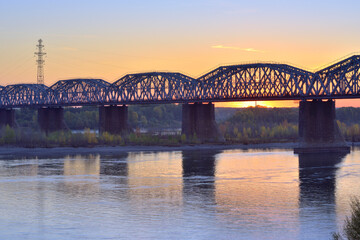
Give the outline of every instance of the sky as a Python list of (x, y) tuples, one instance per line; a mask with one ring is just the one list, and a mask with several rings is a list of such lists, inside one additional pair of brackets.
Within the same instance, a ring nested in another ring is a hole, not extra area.
[[(36, 83), (36, 58), (34, 54), (38, 39), (42, 39), (45, 46), (45, 84), (49, 86), (59, 80), (75, 78), (100, 78), (112, 83), (128, 73), (155, 71), (180, 72), (193, 77), (198, 77), (205, 73), (222, 65), (237, 64), (253, 62), (279, 62), (314, 71), (347, 56), (360, 53), (359, 9), (360, 1), (352, 0), (311, 0), (254, 0), (250, 1), (234, 0), (171, 0), (165, 1), (127, 0), (42, 0), (0, 0), (0, 85), (24, 83)], [(275, 102), (258, 102), (257, 105), (284, 107), (298, 106), (298, 102), (290, 101)], [(337, 100), (337, 106), (360, 106), (360, 100)], [(252, 102), (239, 103), (218, 103), (217, 106), (241, 107), (256, 104)]]

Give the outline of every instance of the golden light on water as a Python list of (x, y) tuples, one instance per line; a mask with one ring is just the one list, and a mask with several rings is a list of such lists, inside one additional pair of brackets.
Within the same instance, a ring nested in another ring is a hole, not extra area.
[[(296, 156), (286, 152), (275, 152), (265, 155), (261, 153), (251, 152), (239, 154), (239, 151), (234, 150), (225, 151), (218, 159), (216, 167), (215, 197), (217, 205), (217, 210), (223, 214), (219, 216), (219, 220), (225, 222), (230, 220), (241, 222), (246, 222), (250, 225), (254, 222), (262, 223), (263, 222), (274, 222), (284, 220), (286, 217), (273, 210), (273, 206), (280, 207), (288, 212), (297, 207), (299, 199), (299, 173), (294, 169), (298, 169), (298, 160)], [(261, 206), (258, 212), (254, 213), (251, 209), (257, 208)], [(289, 223), (292, 229), (296, 229), (295, 223)], [(297, 216), (297, 211), (288, 214)], [(285, 157), (288, 161), (282, 161)], [(259, 215), (266, 216), (259, 218)]]
[(70, 156), (65, 157), (63, 166), (64, 184), (59, 188), (63, 191), (69, 194), (74, 195), (92, 194), (98, 192), (100, 188), (99, 182), (100, 180), (100, 155), (90, 155), (85, 157), (80, 155)]
[(129, 188), (128, 193), (134, 207), (144, 207), (141, 203), (146, 199), (154, 199), (165, 198), (177, 205), (182, 205), (182, 171), (181, 152), (170, 152), (148, 153), (138, 152), (140, 153), (129, 153), (128, 159), (132, 159), (127, 162), (128, 176), (128, 184)]

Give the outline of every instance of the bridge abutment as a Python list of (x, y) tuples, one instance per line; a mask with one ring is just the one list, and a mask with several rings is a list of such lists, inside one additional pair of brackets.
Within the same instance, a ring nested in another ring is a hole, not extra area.
[(338, 152), (349, 152), (350, 150), (345, 141), (336, 122), (335, 101), (331, 100), (324, 101), (320, 100), (314, 100), (310, 101), (301, 101), (299, 108), (299, 147), (295, 149), (295, 153), (310, 152), (327, 152), (331, 151)]
[(14, 109), (10, 109), (0, 108), (0, 127), (5, 126), (7, 125), (11, 127), (15, 127), (15, 111)]
[(49, 107), (45, 108), (39, 108), (38, 111), (38, 123), (40, 127), (41, 130), (46, 132), (46, 133), (55, 131), (59, 131), (65, 129), (64, 116), (64, 109), (61, 107)]
[(222, 141), (224, 140), (219, 131), (215, 119), (215, 114), (214, 105), (211, 103), (206, 104), (198, 103), (192, 104), (182, 104), (182, 133), (189, 137), (197, 136), (196, 137), (203, 142), (218, 141)]
[(112, 134), (124, 134), (130, 131), (130, 128), (128, 122), (128, 107), (124, 105), (122, 106), (116, 106), (110, 105), (112, 106), (100, 106), (99, 109), (99, 129), (100, 133), (104, 132), (108, 132)]

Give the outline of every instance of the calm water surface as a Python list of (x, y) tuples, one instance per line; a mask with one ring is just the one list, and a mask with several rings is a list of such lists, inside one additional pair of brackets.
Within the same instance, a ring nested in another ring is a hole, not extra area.
[(80, 155), (42, 159), (0, 159), (0, 239), (329, 239), (332, 233), (341, 227), (344, 218), (349, 212), (348, 204), (351, 196), (360, 196), (360, 150), (355, 150), (347, 155), (331, 154), (309, 155), (296, 155), (290, 150), (255, 151), (233, 150), (218, 151), (136, 152), (116, 156)]

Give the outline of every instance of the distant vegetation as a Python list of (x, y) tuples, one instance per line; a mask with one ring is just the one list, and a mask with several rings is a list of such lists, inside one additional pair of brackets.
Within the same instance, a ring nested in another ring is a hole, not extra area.
[[(161, 105), (139, 105), (129, 106), (129, 124), (135, 132), (129, 136), (125, 137), (110, 135), (98, 136), (93, 132), (88, 129), (98, 130), (99, 114), (98, 107), (64, 108), (64, 121), (69, 130), (87, 130), (83, 133), (60, 132), (50, 134), (47, 136), (40, 132), (37, 122), (37, 113), (36, 109), (25, 109), (16, 110), (16, 121), (19, 128), (15, 129), (2, 128), (0, 134), (0, 144), (19, 144), (21, 140), (25, 145), (47, 144), (50, 145), (122, 144), (142, 144), (161, 143), (180, 144), (186, 142), (197, 142), (196, 137), (175, 136), (171, 137), (156, 137), (152, 134), (164, 129), (177, 129), (181, 128), (181, 104), (176, 105), (172, 104), (165, 104)], [(256, 143), (297, 141), (298, 137), (298, 108), (273, 108), (251, 107), (242, 109), (228, 108), (216, 108), (216, 116), (220, 131), (228, 142), (233, 143)], [(341, 108), (336, 110), (338, 124), (342, 133), (347, 141), (360, 141), (360, 108), (349, 108)], [(148, 136), (140, 133), (140, 129), (147, 129), (149, 132)]]
[[(247, 143), (272, 142), (280, 142), (297, 141), (298, 137), (298, 119), (299, 117), (297, 108), (275, 108), (251, 107), (247, 108), (239, 109), (234, 115), (219, 124), (220, 130), (228, 141)], [(360, 108), (347, 107), (336, 109), (337, 123), (343, 135), (347, 141), (360, 141)]]
[(255, 108), (251, 107), (238, 110), (234, 115), (219, 124), (220, 131), (224, 134), (226, 140), (233, 142), (250, 143), (296, 141), (298, 136), (298, 109), (292, 108), (267, 108), (257, 107)]
[[(135, 129), (138, 128), (144, 128), (156, 130), (166, 128), (181, 128), (181, 105), (162, 104), (164, 105), (137, 105), (129, 106), (128, 113), (130, 126)], [(94, 129), (99, 129), (99, 112), (97, 107), (88, 107), (74, 108), (70, 107), (64, 109), (64, 120), (67, 127), (72, 130), (84, 130), (85, 128)], [(16, 121), (19, 127), (23, 127), (37, 129), (37, 113), (36, 109), (24, 108), (16, 111)]]
[(151, 130), (155, 130), (167, 128), (181, 128), (182, 104), (177, 105), (171, 104), (162, 104), (160, 105), (137, 105), (129, 106), (129, 123), (132, 128), (146, 128)]
[(76, 130), (83, 130), (87, 128), (92, 129), (96, 129), (98, 128), (99, 116), (99, 112), (97, 107), (84, 107), (82, 108), (65, 108), (64, 111), (64, 120), (66, 125), (69, 129)]

